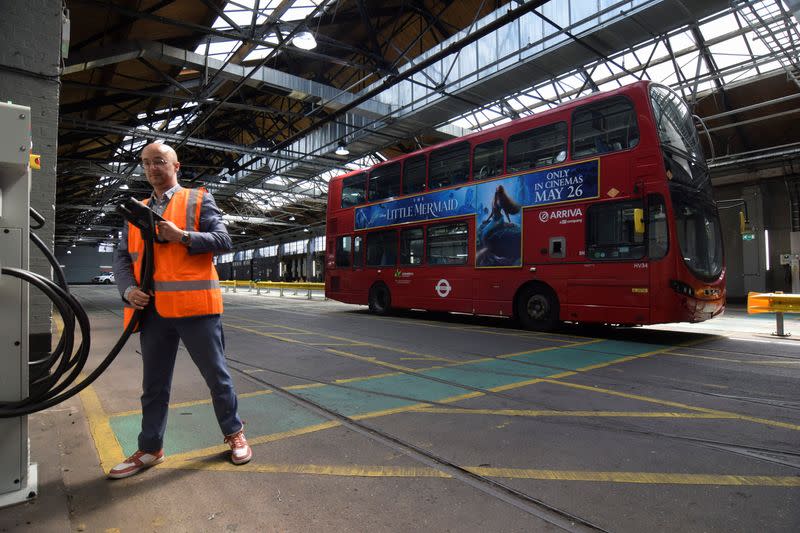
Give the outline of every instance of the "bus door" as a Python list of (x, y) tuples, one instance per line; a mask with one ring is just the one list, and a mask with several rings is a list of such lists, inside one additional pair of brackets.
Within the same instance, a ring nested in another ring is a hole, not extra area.
[[(357, 289), (360, 277), (359, 272), (362, 268), (363, 260), (360, 255), (362, 236), (341, 235), (336, 238), (335, 245), (334, 267), (330, 271), (330, 287), (332, 291), (347, 294), (347, 302), (356, 303), (355, 299), (359, 293)], [(357, 251), (354, 254), (354, 245), (358, 247)]]
[(625, 324), (645, 323), (649, 321), (650, 293), (649, 263), (646, 257), (646, 247), (643, 214), (643, 202), (638, 199), (595, 204), (587, 208), (586, 259), (582, 269), (567, 281), (569, 310), (565, 319)]
[[(674, 266), (664, 259), (669, 251), (669, 238), (668, 219), (664, 197), (660, 194), (649, 194), (647, 203), (646, 226), (647, 253), (649, 260), (650, 290), (649, 294), (651, 303), (656, 308), (659, 301), (664, 302), (663, 292), (673, 292), (664, 281), (673, 278)], [(659, 312), (654, 308), (651, 318), (651, 323), (660, 320), (655, 316)]]

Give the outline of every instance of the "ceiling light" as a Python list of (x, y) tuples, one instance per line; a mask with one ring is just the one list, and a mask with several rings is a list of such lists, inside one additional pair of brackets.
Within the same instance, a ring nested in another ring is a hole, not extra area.
[(345, 144), (344, 141), (340, 141), (336, 150), (335, 149), (335, 154), (341, 156), (346, 156), (350, 154), (350, 153)]
[(65, 253), (70, 254), (72, 253), (71, 250), (66, 250), (68, 251)]
[(305, 50), (311, 50), (317, 47), (317, 43), (313, 34), (307, 30), (303, 30), (296, 34), (292, 39), (292, 44), (296, 47)]
[(120, 190), (128, 190), (129, 188), (130, 187), (126, 184), (122, 184), (120, 187)]
[(307, 233), (310, 232), (309, 228), (303, 228), (303, 232)]
[(294, 221), (296, 220), (295, 216), (291, 215), (293, 216), (290, 216), (288, 220), (290, 221)]
[(245, 229), (244, 231), (243, 229), (240, 233), (241, 235), (245, 235), (246, 233)]

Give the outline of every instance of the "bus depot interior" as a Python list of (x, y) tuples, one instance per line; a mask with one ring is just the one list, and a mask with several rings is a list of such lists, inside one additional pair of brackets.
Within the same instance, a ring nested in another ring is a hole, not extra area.
[[(249, 0), (43, 1), (0, 5), (5, 41), (0, 60), (0, 287), (4, 303), (0, 360), (0, 531), (644, 531), (798, 531), (800, 403), (800, 246), (799, 5), (797, 0), (555, 0), (495, 1)], [(176, 148), (182, 188), (205, 187), (216, 200), (234, 247), (214, 259), (224, 302), (225, 350), (254, 460), (235, 466), (218, 432), (206, 384), (181, 345), (172, 390), (163, 463), (126, 480), (107, 480), (110, 468), (137, 450), (142, 376), (139, 340), (135, 334), (96, 380), (62, 403), (22, 416), (15, 415), (39, 366), (55, 352), (72, 321), (41, 291), (12, 273), (15, 268), (64, 282), (92, 325), (86, 374), (99, 366), (122, 332), (122, 301), (112, 265), (125, 222), (116, 206), (152, 194), (139, 154), (152, 141)], [(783, 298), (769, 313), (748, 314), (748, 298)], [(60, 269), (52, 268), (36, 240), (53, 253)]]

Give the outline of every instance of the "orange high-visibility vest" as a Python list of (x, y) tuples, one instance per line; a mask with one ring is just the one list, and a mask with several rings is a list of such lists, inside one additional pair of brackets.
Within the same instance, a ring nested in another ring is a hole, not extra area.
[[(187, 246), (178, 242), (154, 243), (154, 291), (155, 309), (160, 316), (167, 318), (176, 318), (220, 314), (224, 311), (218, 275), (213, 263), (213, 253), (189, 255)], [(199, 231), (200, 212), (205, 191), (204, 188), (190, 189), (180, 188), (172, 196), (162, 216), (186, 231)], [(134, 275), (137, 283), (141, 287), (140, 271), (144, 253), (144, 241), (139, 229), (128, 223), (128, 251), (131, 257)], [(124, 310), (124, 326), (126, 328), (133, 315), (134, 308), (126, 304)]]

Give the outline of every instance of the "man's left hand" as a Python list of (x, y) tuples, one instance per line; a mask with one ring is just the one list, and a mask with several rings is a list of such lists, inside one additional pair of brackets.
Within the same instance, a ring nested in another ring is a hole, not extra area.
[(183, 232), (177, 225), (170, 221), (160, 221), (157, 223), (158, 237), (169, 242), (180, 242)]

